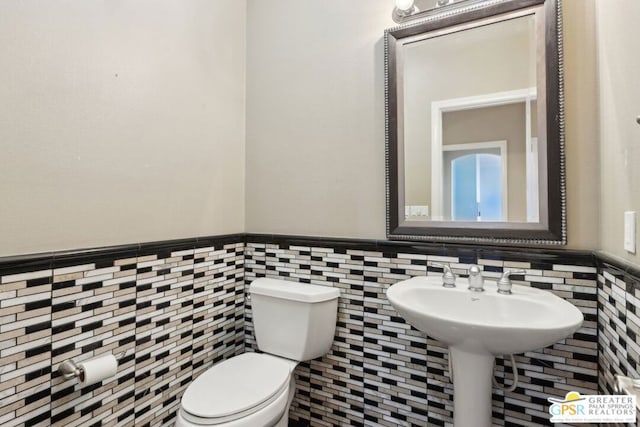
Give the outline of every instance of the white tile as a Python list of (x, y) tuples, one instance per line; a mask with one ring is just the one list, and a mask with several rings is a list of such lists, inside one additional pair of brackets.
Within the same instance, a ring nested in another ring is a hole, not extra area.
[(553, 270), (558, 271), (572, 272), (591, 273), (596, 273), (597, 271), (595, 267), (583, 266), (568, 265), (554, 264), (553, 266)]
[(528, 271), (526, 276), (525, 274), (525, 281), (534, 282), (548, 283), (555, 284), (564, 284), (564, 279), (562, 278), (551, 277), (545, 276), (533, 276), (529, 274), (529, 272)]
[(77, 321), (81, 319), (87, 318), (92, 316), (92, 313), (89, 311), (85, 312), (81, 312), (73, 315), (67, 316), (52, 320), (52, 326), (54, 327), (65, 324)]
[(10, 299), (2, 300), (0, 302), (0, 306), (1, 308), (34, 302), (49, 299), (51, 296), (51, 291), (46, 291), (48, 292), (43, 292), (24, 296), (20, 297), (15, 297)]
[(139, 261), (136, 265), (137, 268), (143, 268), (155, 266), (164, 265), (165, 261), (164, 259), (155, 259), (157, 260), (152, 260), (140, 262)]
[(86, 277), (79, 279), (76, 280), (75, 283), (77, 286), (81, 286), (81, 285), (99, 282), (106, 280), (113, 279), (113, 273), (106, 273), (108, 274), (103, 274), (95, 276)]
[(121, 270), (119, 266), (114, 266), (110, 267), (107, 267), (93, 270), (85, 272), (84, 276), (87, 277), (97, 276), (111, 274), (118, 272), (122, 271)]
[(74, 273), (87, 271), (95, 269), (95, 264), (91, 263), (90, 264), (76, 265), (67, 267), (57, 268), (53, 270), (53, 276), (59, 276)]
[(186, 249), (188, 250), (177, 251), (171, 252), (171, 257), (181, 257), (187, 255), (193, 255), (194, 253), (194, 249)]
[[(48, 359), (35, 363), (31, 364), (25, 367), (8, 372), (0, 375), (0, 382), (8, 381), (19, 376), (38, 371), (38, 370), (46, 367), (50, 365), (50, 360)], [(18, 399), (23, 398), (34, 393), (34, 389), (29, 389), (22, 392), (17, 395)], [(41, 385), (34, 388), (41, 390), (49, 387), (45, 384), (45, 385)]]
[[(11, 315), (4, 316), (0, 316), (0, 326), (8, 324), (15, 322), (16, 318), (16, 316), (15, 314), (11, 314)], [(1, 331), (1, 327), (0, 329)]]
[(0, 292), (0, 307), (3, 307), (5, 303), (8, 299), (12, 299), (16, 297), (17, 293), (16, 289), (11, 291), (4, 292)]
[(49, 269), (47, 270), (43, 270), (32, 272), (23, 273), (17, 274), (12, 275), (2, 276), (1, 281), (2, 284), (23, 281), (51, 276), (53, 270)]
[(133, 271), (131, 275), (124, 276), (113, 279), (111, 279), (103, 281), (103, 286), (105, 287), (123, 283), (131, 282), (135, 281), (135, 271)]
[(215, 249), (215, 247), (200, 247), (202, 248), (197, 248), (194, 250), (194, 254), (200, 254), (204, 253), (213, 252)]
[[(81, 305), (81, 299), (86, 298), (93, 296), (93, 290), (84, 291), (84, 292), (65, 294), (67, 295), (55, 296), (53, 298), (53, 304), (58, 304), (66, 302), (74, 302), (77, 306)], [(66, 292), (69, 288), (63, 288)], [(53, 293), (56, 294), (56, 289), (54, 289)]]
[(47, 321), (52, 317), (49, 313), (44, 315), (27, 319), (21, 321), (17, 321), (5, 324), (0, 326), (0, 333), (5, 333), (5, 332), (38, 324)]
[(54, 342), (54, 348), (60, 348), (70, 344), (74, 344), (77, 342), (93, 337), (93, 331), (77, 334), (67, 338), (60, 340)]
[(458, 263), (459, 261), (458, 257), (440, 256), (432, 255), (430, 255), (426, 258), (430, 261), (442, 263)]

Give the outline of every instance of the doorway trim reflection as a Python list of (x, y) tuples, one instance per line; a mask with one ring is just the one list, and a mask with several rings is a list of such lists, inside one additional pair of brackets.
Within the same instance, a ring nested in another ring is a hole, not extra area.
[(435, 101), (431, 103), (431, 190), (431, 206), (432, 218), (443, 218), (443, 212), (443, 114), (447, 112), (458, 111), (504, 105), (523, 102), (527, 105), (526, 132), (525, 142), (528, 150), (531, 144), (530, 107), (531, 103), (537, 100), (537, 87), (532, 87), (523, 89), (466, 97)]
[[(488, 150), (496, 150), (500, 160), (501, 190), (501, 220), (505, 221), (508, 217), (508, 184), (507, 173), (508, 169), (507, 164), (507, 140), (493, 141), (472, 143), (444, 145), (442, 155), (444, 159), (446, 152), (468, 152), (468, 154), (490, 154)], [(451, 201), (450, 199), (451, 210), (450, 214), (451, 220), (455, 220), (453, 216), (454, 209), (453, 204), (454, 196), (452, 192), (453, 188), (453, 177), (449, 174), (449, 185), (442, 185), (451, 192)], [(442, 220), (445, 218), (433, 218), (437, 220)], [(447, 203), (443, 199), (443, 205)], [(453, 172), (452, 167), (450, 172)]]

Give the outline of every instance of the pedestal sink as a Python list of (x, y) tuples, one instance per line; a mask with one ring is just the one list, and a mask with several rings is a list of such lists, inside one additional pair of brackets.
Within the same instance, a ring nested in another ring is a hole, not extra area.
[(575, 306), (547, 291), (514, 284), (511, 295), (498, 294), (496, 283), (486, 280), (484, 292), (470, 292), (466, 279), (458, 278), (455, 288), (443, 288), (441, 276), (417, 277), (394, 284), (387, 290), (387, 296), (392, 305), (407, 322), (419, 330), (449, 346), (454, 382), (454, 427), (491, 427), (493, 365), (495, 356), (527, 352), (549, 346), (569, 336), (579, 328), (584, 320), (582, 314)]

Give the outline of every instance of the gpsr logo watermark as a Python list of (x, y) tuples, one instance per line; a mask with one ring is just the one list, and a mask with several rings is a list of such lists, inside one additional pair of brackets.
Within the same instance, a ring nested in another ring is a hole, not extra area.
[(572, 391), (567, 393), (564, 399), (547, 398), (552, 403), (549, 409), (551, 417), (550, 422), (555, 423), (559, 422), (580, 423), (619, 422), (636, 422), (636, 397), (628, 395), (580, 395), (578, 392)]

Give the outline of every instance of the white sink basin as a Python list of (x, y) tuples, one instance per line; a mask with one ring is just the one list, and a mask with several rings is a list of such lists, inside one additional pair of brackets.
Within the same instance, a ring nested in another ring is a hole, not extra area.
[(486, 280), (483, 293), (468, 290), (468, 279), (457, 278), (456, 288), (443, 288), (441, 277), (432, 276), (414, 278), (394, 284), (387, 291), (388, 299), (401, 316), (419, 330), (449, 346), (454, 386), (454, 427), (492, 427), (492, 381), (495, 355), (521, 353), (546, 347), (570, 335), (580, 327), (583, 321), (582, 313), (573, 305), (547, 291), (514, 284), (511, 295), (498, 294), (495, 282)]
[(485, 292), (472, 292), (467, 289), (467, 280), (459, 278), (456, 288), (444, 288), (440, 277), (429, 277), (417, 277), (394, 284), (387, 291), (388, 299), (401, 316), (417, 329), (446, 344), (473, 353), (488, 353), (494, 355), (519, 353), (543, 348), (567, 337), (577, 330), (583, 322), (583, 315), (575, 306), (547, 291), (514, 284), (511, 295), (498, 294), (495, 282), (485, 280)]

